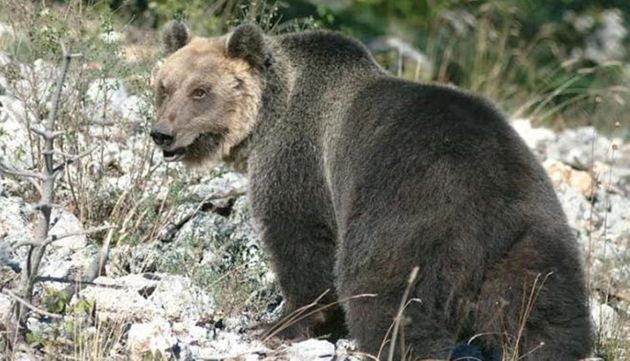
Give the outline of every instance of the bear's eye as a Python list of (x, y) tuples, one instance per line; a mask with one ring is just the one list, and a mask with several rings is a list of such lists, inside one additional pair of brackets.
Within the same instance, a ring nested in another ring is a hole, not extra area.
[(160, 83), (159, 87), (158, 85), (157, 96), (157, 104), (159, 104), (163, 103), (166, 99), (168, 94), (167, 93), (166, 89), (163, 84)]
[(191, 97), (194, 99), (201, 99), (205, 97), (206, 96), (206, 92), (204, 89), (198, 88), (191, 93)]

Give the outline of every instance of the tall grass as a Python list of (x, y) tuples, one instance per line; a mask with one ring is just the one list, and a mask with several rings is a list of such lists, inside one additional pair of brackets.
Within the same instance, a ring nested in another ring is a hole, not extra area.
[[(599, 64), (588, 63), (562, 51), (553, 32), (546, 28), (539, 29), (535, 36), (528, 36), (515, 16), (510, 17), (510, 9), (497, 9), (504, 6), (498, 2), (490, 2), (469, 10), (453, 10), (433, 18), (428, 22), (426, 39), (420, 46), (420, 50), (425, 52), (433, 67), (428, 71), (411, 62), (404, 62), (402, 77), (456, 85), (494, 100), (512, 118), (528, 117), (540, 125), (558, 127), (592, 124), (611, 132), (616, 121), (623, 121), (623, 113), (627, 109), (630, 89), (623, 81), (623, 72), (627, 64), (616, 61)], [(398, 58), (387, 60), (392, 65), (403, 61)]]

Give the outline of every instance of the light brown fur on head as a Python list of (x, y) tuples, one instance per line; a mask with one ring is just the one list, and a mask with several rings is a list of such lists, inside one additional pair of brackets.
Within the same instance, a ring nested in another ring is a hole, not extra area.
[(234, 157), (233, 151), (248, 135), (255, 123), (260, 103), (262, 85), (259, 77), (247, 61), (229, 56), (226, 47), (226, 37), (193, 38), (167, 58), (157, 73), (154, 84), (156, 97), (156, 124), (153, 128), (173, 135), (173, 144), (161, 145), (166, 157), (169, 152), (183, 153), (177, 160), (181, 159), (187, 165), (200, 165), (221, 160), (228, 160)]

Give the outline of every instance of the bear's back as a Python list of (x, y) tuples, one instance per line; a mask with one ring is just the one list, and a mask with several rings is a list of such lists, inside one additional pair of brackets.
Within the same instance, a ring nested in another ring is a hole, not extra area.
[(327, 31), (308, 31), (306, 32), (286, 34), (278, 37), (282, 51), (288, 54), (292, 60), (300, 64), (301, 68), (315, 68), (320, 71), (335, 69), (353, 69), (360, 68), (364, 71), (372, 72), (375, 74), (384, 74), (384, 72), (376, 62), (369, 51), (362, 43), (338, 33)]

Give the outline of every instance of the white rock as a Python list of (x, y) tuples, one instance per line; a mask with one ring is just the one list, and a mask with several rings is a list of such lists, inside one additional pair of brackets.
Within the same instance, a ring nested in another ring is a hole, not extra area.
[(259, 360), (258, 355), (268, 351), (266, 347), (257, 341), (243, 340), (243, 337), (237, 334), (229, 332), (218, 332), (216, 338), (204, 345), (198, 348), (192, 348), (195, 359), (218, 359), (255, 360)]
[(61, 212), (55, 213), (53, 210), (53, 216), (58, 217), (57, 221), (49, 231), (49, 235), (54, 236), (59, 236), (73, 234), (72, 236), (62, 238), (52, 243), (51, 247), (59, 257), (65, 257), (77, 250), (85, 248), (87, 244), (87, 238), (85, 234), (80, 234), (85, 231), (81, 222), (75, 215), (70, 212), (62, 209)]
[(361, 361), (362, 359), (358, 354), (356, 342), (354, 340), (340, 339), (335, 344), (336, 348), (336, 352), (339, 360), (350, 361)]
[(179, 276), (169, 276), (163, 276), (157, 284), (155, 289), (149, 297), (149, 301), (158, 307), (164, 310), (165, 315), (168, 319), (177, 320), (197, 320), (205, 316), (213, 315), (214, 309), (214, 304), (213, 299), (197, 286), (193, 285), (190, 279)]
[(185, 344), (200, 344), (206, 342), (209, 338), (209, 329), (196, 325), (195, 322), (189, 321), (183, 322), (174, 322), (172, 325), (173, 335), (181, 342)]
[(619, 331), (620, 318), (617, 312), (609, 305), (600, 303), (595, 300), (592, 300), (591, 305), (591, 315), (595, 325), (597, 334), (607, 338), (611, 338), (617, 335)]
[(335, 356), (335, 347), (332, 343), (322, 340), (311, 339), (292, 344), (287, 350), (288, 359), (292, 361), (310, 361), (314, 360), (331, 361)]
[[(42, 278), (60, 278), (71, 282), (82, 280), (86, 275), (98, 253), (98, 249), (93, 244), (86, 247), (75, 251), (62, 257), (54, 251), (46, 253), (42, 262), (39, 273)], [(45, 288), (53, 288), (59, 290), (65, 289), (67, 283), (50, 281), (51, 282), (43, 282), (36, 285)]]
[(87, 94), (86, 92), (87, 97), (92, 103), (96, 107), (95, 114), (102, 114), (104, 108), (112, 110), (120, 114), (122, 111), (122, 106), (124, 102), (128, 97), (128, 94), (123, 82), (117, 79), (108, 78), (106, 79), (99, 79), (91, 83), (88, 87)]
[(21, 198), (13, 197), (8, 198), (0, 197), (0, 234), (6, 234), (4, 241), (10, 243), (15, 243), (19, 242), (32, 241), (32, 236), (30, 226), (27, 220), (32, 211)]
[[(122, 144), (114, 142), (108, 142), (104, 144), (102, 151), (103, 157), (102, 164), (94, 164), (95, 167), (99, 167), (101, 166), (106, 168), (113, 164), (119, 163), (119, 155), (121, 151)], [(95, 163), (100, 163), (97, 159)]]
[(7, 37), (14, 37), (15, 35), (15, 33), (13, 29), (10, 25), (3, 23), (0, 22), (0, 38)]
[[(21, 100), (26, 102), (32, 106), (39, 104), (46, 104), (50, 111), (53, 91), (56, 87), (56, 84), (60, 74), (60, 70), (57, 66), (42, 59), (37, 59), (31, 64), (20, 64), (20, 80), (16, 81), (15, 86), (15, 93)], [(64, 89), (66, 94), (73, 87), (69, 80), (65, 85)]]
[(0, 293), (0, 320), (1, 320), (5, 319), (11, 312), (12, 299), (3, 293)]
[(555, 133), (551, 129), (545, 128), (533, 128), (529, 119), (516, 119), (511, 122), (511, 125), (524, 140), (530, 149), (534, 150), (544, 158), (547, 148), (551, 143), (556, 141), (557, 137)]
[[(84, 299), (95, 302), (98, 317), (104, 319), (109, 319), (117, 321), (134, 320), (149, 320), (159, 316), (164, 316), (164, 311), (142, 296), (140, 292), (143, 288), (131, 287), (119, 279), (114, 279), (107, 277), (99, 277), (94, 280), (94, 285), (89, 285), (79, 292), (79, 296)], [(148, 280), (143, 284), (147, 287), (152, 287), (155, 283)], [(74, 304), (77, 300), (76, 295), (72, 302)], [(137, 277), (143, 277), (140, 275), (133, 275)]]
[(131, 360), (145, 360), (147, 356), (153, 356), (159, 354), (163, 356), (168, 354), (170, 350), (177, 342), (176, 338), (172, 334), (172, 330), (169, 322), (162, 318), (157, 318), (147, 323), (140, 323), (132, 324), (128, 332), (128, 344), (131, 356)]
[[(79, 219), (68, 211), (57, 212), (53, 211), (53, 217), (58, 218), (57, 222), (49, 231), (49, 235), (56, 235), (58, 236), (70, 234), (74, 235), (62, 238), (49, 246), (42, 262), (39, 273), (42, 277), (61, 278), (71, 281), (82, 279), (90, 267), (98, 251), (96, 247), (88, 244), (86, 235), (81, 233), (85, 231)], [(60, 290), (66, 287), (66, 284), (58, 282), (44, 282), (41, 286)]]
[(121, 106), (121, 114), (123, 118), (131, 122), (138, 123), (143, 122), (146, 118), (146, 114), (151, 114), (151, 108), (150, 104), (138, 96), (134, 95), (127, 97), (123, 102)]
[(10, 55), (4, 52), (0, 52), (0, 67), (5, 66), (11, 63), (12, 62), (11, 57)]
[(8, 83), (5, 77), (0, 74), (0, 96), (6, 95), (7, 93)]
[(559, 159), (563, 162), (579, 169), (587, 169), (596, 161), (608, 162), (610, 158), (610, 153), (612, 149), (612, 142), (607, 138), (599, 134), (594, 127), (582, 127), (578, 128), (565, 130), (558, 135), (557, 142), (549, 146), (548, 153), (548, 157)]
[(188, 321), (194, 321), (214, 313), (214, 300), (202, 290), (196, 286), (186, 277), (161, 274), (140, 275), (136, 274), (132, 274), (116, 278), (100, 277), (93, 282), (98, 285), (102, 284), (110, 287), (92, 285), (88, 286), (80, 292), (80, 296), (86, 299), (96, 301), (97, 312), (106, 318), (148, 320), (158, 316), (169, 320)]
[(619, 9), (612, 8), (604, 10), (599, 15), (600, 23), (596, 30), (591, 32), (586, 39), (585, 57), (600, 64), (604, 63), (611, 60), (619, 60), (623, 58), (626, 53), (623, 42), (628, 33), (624, 20), (625, 14)]
[(573, 228), (583, 237), (577, 238), (583, 248), (587, 247), (586, 231), (590, 229), (594, 230), (596, 225), (598, 225), (600, 221), (599, 215), (595, 212), (591, 212), (591, 205), (583, 195), (573, 188), (566, 184), (559, 184), (555, 189), (560, 202), (565, 213), (569, 224)]
[(30, 169), (34, 163), (30, 148), (30, 139), (27, 124), (29, 121), (36, 124), (34, 115), (28, 111), (26, 104), (10, 96), (4, 96), (0, 95), (0, 159), (9, 165), (18, 168)]
[(601, 235), (620, 245), (624, 245), (625, 248), (630, 247), (630, 199), (619, 194), (605, 193), (601, 197), (601, 201), (595, 204), (596, 209), (602, 218), (605, 218), (605, 224), (602, 224)]
[(116, 31), (111, 31), (102, 33), (99, 35), (100, 39), (109, 44), (120, 43), (124, 38), (124, 34)]
[(189, 188), (189, 193), (201, 200), (205, 198), (222, 194), (226, 194), (230, 192), (245, 191), (247, 184), (247, 179), (244, 175), (234, 172), (226, 172), (217, 177), (213, 177)]

